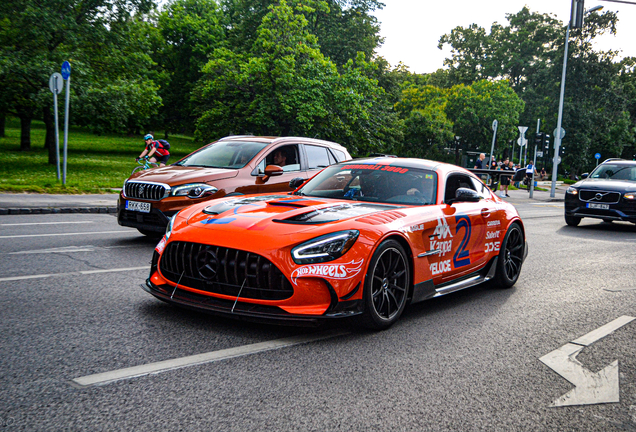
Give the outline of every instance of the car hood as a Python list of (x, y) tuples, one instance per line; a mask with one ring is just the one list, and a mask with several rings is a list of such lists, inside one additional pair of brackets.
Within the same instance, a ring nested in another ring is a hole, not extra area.
[(606, 191), (614, 191), (625, 192), (636, 191), (636, 182), (633, 181), (621, 180), (593, 179), (589, 178), (578, 182), (573, 185), (573, 187), (584, 189)]
[(364, 202), (348, 201), (282, 195), (258, 195), (219, 200), (210, 205), (195, 205), (187, 220), (188, 225), (203, 228), (228, 231), (263, 230), (273, 227), (278, 232), (298, 232), (317, 225), (331, 224), (354, 218), (358, 218), (370, 214), (391, 211), (404, 206), (399, 206)]
[(172, 165), (141, 171), (129, 178), (129, 180), (154, 182), (158, 183), (162, 183), (170, 185), (176, 185), (192, 183), (208, 183), (212, 181), (234, 177), (238, 174), (238, 170), (231, 169), (196, 167), (192, 167)]

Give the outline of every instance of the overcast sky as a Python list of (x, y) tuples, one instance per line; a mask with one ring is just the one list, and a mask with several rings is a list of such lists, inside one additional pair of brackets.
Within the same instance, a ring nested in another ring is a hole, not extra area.
[[(489, 31), (493, 22), (498, 22), (507, 26), (506, 14), (519, 12), (525, 4), (534, 12), (555, 14), (560, 21), (567, 22), (570, 16), (571, 0), (443, 0), (439, 1), (423, 0), (383, 0), (386, 6), (375, 14), (381, 24), (381, 34), (385, 39), (384, 45), (377, 52), (394, 66), (401, 61), (408, 66), (411, 72), (422, 73), (432, 72), (443, 66), (443, 60), (449, 56), (450, 49), (438, 50), (437, 45), (440, 37), (458, 26), (467, 27), (474, 22)], [(586, 9), (599, 5), (605, 6), (602, 12), (609, 10), (618, 12), (617, 36), (605, 35), (595, 40), (597, 49), (605, 50), (612, 49), (621, 51), (622, 56), (636, 56), (636, 5), (624, 4), (603, 1), (585, 0)]]

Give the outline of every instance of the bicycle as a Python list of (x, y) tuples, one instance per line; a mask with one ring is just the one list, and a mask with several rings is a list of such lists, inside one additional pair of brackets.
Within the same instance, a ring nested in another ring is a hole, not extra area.
[(139, 159), (137, 159), (137, 163), (140, 164), (132, 170), (132, 174), (135, 174), (136, 172), (148, 169), (153, 168), (159, 167), (159, 164), (152, 162), (150, 162), (148, 157), (144, 156), (143, 158)]

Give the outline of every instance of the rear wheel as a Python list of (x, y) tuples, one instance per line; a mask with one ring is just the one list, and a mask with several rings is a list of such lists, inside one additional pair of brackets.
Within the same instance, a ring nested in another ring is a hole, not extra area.
[(519, 276), (523, 262), (523, 258), (525, 250), (525, 241), (522, 229), (517, 223), (513, 223), (509, 228), (505, 236), (498, 256), (495, 276), (493, 280), (494, 285), (503, 288), (510, 288), (515, 284)]
[(578, 226), (581, 220), (581, 217), (578, 217), (565, 215), (565, 221), (567, 225), (572, 226)]
[(377, 249), (372, 258), (366, 275), (364, 292), (365, 312), (362, 318), (364, 326), (377, 330), (386, 329), (398, 320), (405, 308), (410, 280), (410, 271), (408, 257), (402, 246), (396, 240), (385, 240)]

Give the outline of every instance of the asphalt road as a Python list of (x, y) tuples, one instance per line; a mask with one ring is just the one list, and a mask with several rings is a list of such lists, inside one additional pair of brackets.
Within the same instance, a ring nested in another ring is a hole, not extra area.
[[(0, 426), (5, 430), (302, 430), (341, 430), (636, 431), (636, 321), (630, 322), (583, 348), (576, 360), (593, 374), (618, 360), (620, 402), (559, 407), (549, 405), (575, 387), (538, 359), (622, 316), (636, 317), (635, 226), (621, 223), (607, 224), (585, 219), (577, 229), (564, 225), (562, 203), (514, 201), (524, 219), (530, 251), (517, 284), (508, 290), (477, 287), (412, 306), (395, 326), (384, 332), (366, 332), (342, 322), (317, 330), (229, 321), (172, 307), (153, 298), (138, 287), (146, 278), (154, 244), (133, 230), (119, 227), (113, 214), (8, 215), (0, 217)], [(226, 359), (81, 388), (73, 379), (209, 352), (226, 354)], [(273, 342), (292, 337), (297, 342), (280, 348)], [(316, 334), (328, 337), (312, 341)]]

